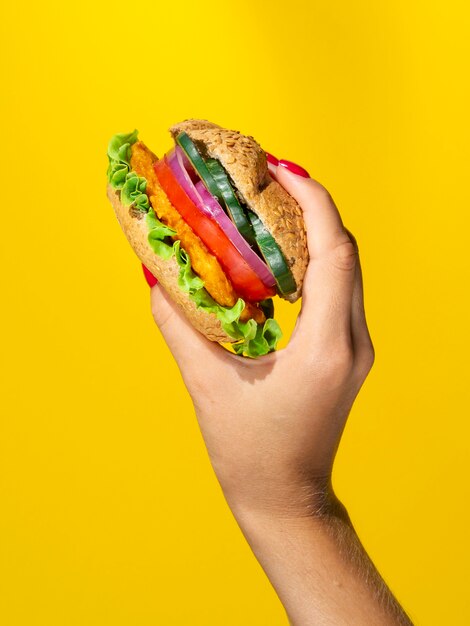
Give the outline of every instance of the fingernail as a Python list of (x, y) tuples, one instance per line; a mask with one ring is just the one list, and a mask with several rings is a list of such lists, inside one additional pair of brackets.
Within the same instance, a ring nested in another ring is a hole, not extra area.
[(279, 163), (279, 160), (274, 156), (267, 152), (266, 151), (267, 162), (277, 167)]
[(310, 178), (309, 173), (303, 168), (297, 164), (293, 162), (283, 159), (279, 161), (279, 166), (283, 167), (295, 174), (302, 177), (306, 178)]
[(142, 267), (145, 278), (148, 284), (151, 288), (157, 284), (158, 284), (158, 281), (148, 269), (145, 265), (142, 264)]

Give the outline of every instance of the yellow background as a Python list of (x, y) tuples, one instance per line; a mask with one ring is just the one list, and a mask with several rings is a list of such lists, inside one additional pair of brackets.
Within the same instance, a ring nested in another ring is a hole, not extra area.
[[(273, 154), (298, 161), (330, 189), (362, 250), (369, 322), (377, 353), (377, 362), (353, 410), (337, 460), (334, 482), (372, 559), (418, 625), (469, 624), (468, 454), (469, 426), (469, 144), (469, 8), (465, 1), (252, 2), (46, 2), (10, 2), (3, 10), (1, 24), (2, 110), (1, 319), (0, 525), (0, 622), (6, 626), (241, 626), (286, 626), (283, 609), (244, 541), (225, 504), (209, 464), (187, 396), (176, 367), (149, 314), (147, 285), (105, 198), (106, 145), (111, 134), (138, 128), (143, 139), (158, 153), (170, 148), (167, 126), (186, 117), (204, 117), (255, 136)], [(297, 307), (280, 306), (281, 323), (292, 329)]]

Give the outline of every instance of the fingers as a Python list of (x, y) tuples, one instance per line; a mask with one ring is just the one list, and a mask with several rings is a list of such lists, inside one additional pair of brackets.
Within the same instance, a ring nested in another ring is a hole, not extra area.
[(355, 345), (359, 345), (364, 343), (369, 339), (369, 335), (366, 322), (363, 295), (363, 285), (362, 274), (360, 264), (358, 258), (355, 277), (355, 283), (353, 292), (351, 320), (351, 328)]
[(357, 241), (353, 234), (347, 229), (347, 233), (357, 252), (357, 259), (355, 271), (354, 287), (353, 291), (351, 317), (351, 328), (355, 350), (364, 347), (371, 347), (372, 344), (366, 321), (364, 301), (363, 282), (363, 278)]
[(357, 259), (355, 271), (354, 286), (352, 298), (351, 321), (351, 329), (354, 345), (357, 346), (363, 343), (367, 339), (369, 339), (369, 335), (366, 324), (363, 291), (363, 283), (362, 272), (359, 255), (357, 241), (350, 231), (347, 231), (348, 235), (354, 246), (357, 252)]
[(366, 320), (364, 302), (362, 274), (359, 257), (358, 258), (356, 267), (355, 282), (352, 303), (351, 324), (351, 328), (354, 351), (359, 377), (363, 379), (369, 373), (374, 361), (374, 351)]
[(333, 341), (351, 342), (351, 315), (357, 252), (343, 225), (338, 211), (329, 193), (317, 182), (312, 179), (296, 175), (278, 166), (276, 174), (278, 182), (296, 199), (302, 209), (306, 227), (310, 261), (304, 281), (302, 309), (298, 326), (295, 336), (295, 341), (308, 344), (312, 341), (331, 346)]

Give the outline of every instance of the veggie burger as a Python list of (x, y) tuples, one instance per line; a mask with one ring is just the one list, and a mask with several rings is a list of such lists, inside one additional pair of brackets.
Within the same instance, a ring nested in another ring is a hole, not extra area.
[(183, 311), (194, 327), (212, 341), (232, 344), (237, 354), (257, 358), (274, 350), (283, 332), (274, 318), (273, 296), (277, 295), (293, 303), (299, 298), (308, 261), (306, 233), (301, 210), (297, 203), (270, 175), (265, 153), (253, 138), (206, 121), (191, 119), (175, 125), (169, 130), (176, 144), (160, 160), (139, 140), (137, 131), (115, 135), (108, 145), (108, 195), (125, 235), (139, 258)]

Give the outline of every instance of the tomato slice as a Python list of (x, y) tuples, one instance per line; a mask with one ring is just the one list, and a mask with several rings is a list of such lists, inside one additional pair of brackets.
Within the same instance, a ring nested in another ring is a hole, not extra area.
[(189, 197), (180, 185), (164, 157), (154, 164), (155, 173), (162, 188), (165, 192), (173, 206), (187, 223), (219, 261), (238, 294), (247, 301), (256, 302), (271, 297), (276, 293), (275, 288), (266, 287), (217, 223), (208, 216), (202, 213)]

